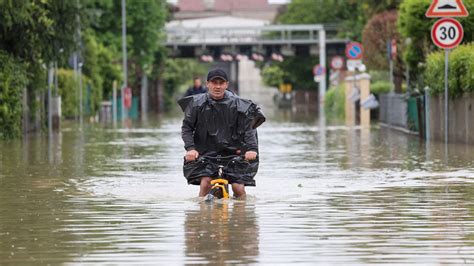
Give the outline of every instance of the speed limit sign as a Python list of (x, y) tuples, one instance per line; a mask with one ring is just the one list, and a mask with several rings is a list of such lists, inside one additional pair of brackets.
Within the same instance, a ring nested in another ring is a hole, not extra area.
[(431, 31), (431, 35), (432, 39), (436, 46), (443, 49), (450, 49), (454, 48), (460, 44), (463, 38), (464, 32), (461, 24), (456, 20), (452, 18), (444, 18), (437, 21), (433, 26)]

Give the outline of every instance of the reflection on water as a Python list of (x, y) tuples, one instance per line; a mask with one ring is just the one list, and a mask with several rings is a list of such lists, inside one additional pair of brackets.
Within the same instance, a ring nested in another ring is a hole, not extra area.
[(240, 202), (236, 201), (231, 204), (225, 202), (217, 202), (213, 204), (201, 203), (199, 210), (186, 211), (184, 224), (186, 252), (185, 253), (189, 263), (212, 263), (222, 265), (232, 263), (242, 263), (244, 264), (255, 263), (259, 252), (258, 246), (259, 233), (255, 211), (255, 206), (250, 206), (244, 202)]
[(198, 187), (187, 185), (181, 171), (184, 150), (180, 135), (180, 119), (176, 117), (149, 118), (145, 124), (137, 124), (128, 129), (106, 127), (98, 125), (88, 126), (81, 132), (66, 124), (62, 132), (51, 137), (31, 136), (23, 140), (0, 142), (0, 264), (81, 264), (122, 263), (199, 264), (203, 263), (226, 264), (362, 264), (369, 263), (412, 264), (474, 264), (474, 153), (474, 147), (450, 144), (446, 161), (443, 144), (422, 142), (416, 137), (374, 126), (370, 130), (317, 120), (312, 113), (275, 113), (259, 130), (261, 164), (256, 188), (248, 188), (249, 199), (245, 202), (227, 201), (209, 205), (200, 203), (196, 198)]

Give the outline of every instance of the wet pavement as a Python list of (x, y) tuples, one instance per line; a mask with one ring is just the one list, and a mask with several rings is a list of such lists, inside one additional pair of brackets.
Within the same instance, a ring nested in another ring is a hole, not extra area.
[(289, 112), (276, 112), (259, 130), (261, 164), (256, 188), (248, 188), (249, 199), (245, 201), (218, 201), (210, 205), (200, 202), (196, 197), (199, 187), (187, 185), (181, 171), (183, 149), (180, 137), (180, 119), (176, 116), (149, 118), (149, 122), (136, 124), (130, 129), (115, 129), (98, 124), (87, 125), (82, 133), (71, 124), (64, 124), (62, 133), (51, 137), (32, 136), (22, 141), (0, 142), (0, 264), (160, 264), (164, 265), (197, 264), (343, 264), (474, 264), (474, 146), (450, 145), (447, 157), (443, 144), (421, 142), (417, 137), (375, 126), (369, 130), (332, 123), (320, 123), (314, 115), (299, 115)]

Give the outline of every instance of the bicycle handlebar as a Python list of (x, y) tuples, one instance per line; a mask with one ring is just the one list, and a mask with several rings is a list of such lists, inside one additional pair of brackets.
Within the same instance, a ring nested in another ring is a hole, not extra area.
[(218, 160), (220, 159), (224, 160), (238, 158), (242, 159), (245, 157), (241, 155), (237, 155), (221, 156), (212, 156), (202, 155), (204, 156), (199, 156), (199, 158), (214, 160)]

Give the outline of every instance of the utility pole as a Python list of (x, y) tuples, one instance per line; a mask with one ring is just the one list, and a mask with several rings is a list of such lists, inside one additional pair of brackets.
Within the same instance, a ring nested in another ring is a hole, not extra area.
[[(327, 69), (326, 62), (326, 33), (324, 29), (320, 29), (322, 30), (319, 30), (319, 49), (320, 47), (319, 56), (319, 63), (325, 70)], [(324, 74), (323, 78), (322, 78), (320, 83), (319, 81), (319, 105), (320, 111), (323, 107), (323, 103), (326, 91), (326, 74)]]
[(79, 100), (79, 104), (80, 122), (80, 127), (81, 131), (83, 127), (83, 85), (82, 72), (82, 68), (83, 64), (81, 63), (79, 63)]
[[(83, 67), (82, 52), (81, 27), (81, 23), (79, 15), (77, 15), (77, 24), (78, 22), (77, 34), (78, 52), (75, 52), (74, 58), (75, 64), (75, 70), (77, 73), (79, 80), (79, 85), (78, 83), (79, 88), (78, 90), (79, 106), (78, 110), (79, 114), (80, 130), (82, 130), (83, 124), (83, 113), (82, 104), (83, 106), (82, 99), (83, 95), (82, 86), (82, 65)], [(77, 0), (77, 7), (79, 10), (80, 6), (80, 2), (81, 1)]]

